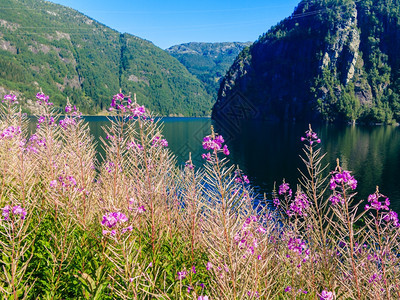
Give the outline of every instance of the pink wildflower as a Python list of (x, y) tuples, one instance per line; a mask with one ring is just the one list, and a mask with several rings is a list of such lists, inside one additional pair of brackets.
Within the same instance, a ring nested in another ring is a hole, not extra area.
[(184, 280), (182, 279), (186, 278), (187, 274), (187, 271), (184, 270), (179, 272), (177, 272), (178, 278), (178, 280)]
[(102, 225), (103, 225), (109, 228), (113, 228), (114, 227), (118, 224), (126, 222), (128, 219), (125, 214), (124, 214), (120, 212), (111, 212), (113, 213), (108, 213), (104, 215), (103, 216)]
[(137, 209), (137, 213), (139, 214), (143, 214), (146, 210), (143, 205), (141, 207), (140, 205)]
[(352, 176), (351, 175), (349, 171), (343, 170), (340, 172), (333, 172), (333, 175), (330, 181), (330, 188), (331, 190), (335, 190), (336, 187), (343, 184), (348, 186), (353, 190), (357, 188), (357, 180)]
[(202, 158), (208, 161), (211, 161), (211, 154), (209, 153), (205, 154), (202, 154)]
[(8, 94), (4, 96), (4, 99), (2, 102), (6, 102), (4, 100), (5, 100), (9, 102), (11, 104), (18, 104), (17, 97), (16, 95), (12, 94)]
[(333, 292), (329, 292), (325, 290), (323, 290), (320, 295), (320, 300), (331, 300), (335, 299), (333, 297)]
[(310, 204), (307, 197), (304, 193), (298, 193), (289, 207), (289, 211), (286, 213), (290, 216), (296, 214), (300, 216), (305, 216), (307, 215), (306, 211), (307, 211), (310, 205)]
[(20, 215), (20, 219), (24, 220), (26, 216), (27, 212), (26, 210), (19, 205), (12, 207), (10, 205), (6, 205), (2, 210), (2, 215), (6, 221), (10, 219), (11, 214), (16, 216)]
[(279, 192), (278, 190), (279, 195), (281, 195), (288, 194), (290, 198), (292, 195), (292, 190), (290, 188), (288, 183), (284, 182), (279, 186)]
[(145, 107), (143, 106), (137, 106), (137, 107), (131, 110), (131, 111), (133, 115), (133, 117), (139, 117), (144, 115), (145, 113)]
[(223, 153), (228, 156), (230, 153), (228, 149), (227, 145), (224, 145), (223, 149)]
[(55, 188), (57, 185), (57, 180), (52, 180), (50, 183), (50, 187)]
[(206, 150), (220, 150), (222, 146), (222, 142), (223, 144), (224, 142), (223, 136), (219, 135), (213, 139), (212, 136), (208, 136), (204, 137), (203, 142), (203, 148)]

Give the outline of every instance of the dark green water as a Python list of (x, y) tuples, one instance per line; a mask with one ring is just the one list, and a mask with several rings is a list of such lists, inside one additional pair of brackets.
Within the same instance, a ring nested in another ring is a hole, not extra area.
[[(379, 187), (380, 191), (391, 199), (393, 209), (400, 213), (400, 128), (392, 126), (380, 126), (368, 127), (358, 126), (316, 125), (312, 129), (317, 132), (322, 141), (321, 145), (322, 153), (327, 153), (324, 162), (329, 164), (328, 170), (333, 171), (336, 166), (336, 161), (338, 157), (344, 169), (350, 170), (358, 181), (358, 199), (365, 199)], [(244, 169), (261, 192), (268, 192), (272, 190), (274, 181), (281, 182), (284, 177), (292, 186), (296, 184), (299, 174), (298, 169), (304, 166), (299, 156), (302, 152), (303, 143), (299, 139), (308, 128), (308, 124), (270, 124), (258, 122), (251, 122), (242, 125), (239, 133), (229, 141), (232, 154), (232, 160), (239, 164)]]
[[(164, 134), (169, 143), (169, 147), (177, 157), (178, 164), (184, 164), (191, 151), (194, 161), (198, 166), (202, 164), (201, 155), (203, 151), (201, 143), (204, 136), (210, 134), (210, 126), (214, 124), (216, 132), (223, 135), (230, 149), (230, 158), (233, 163), (239, 165), (249, 177), (257, 192), (262, 193), (271, 193), (275, 180), (279, 184), (284, 177), (293, 187), (297, 183), (298, 171), (302, 166), (299, 156), (302, 152), (302, 144), (300, 138), (308, 128), (308, 124), (291, 124), (267, 123), (258, 121), (242, 122), (233, 129), (229, 130), (209, 119), (193, 118), (164, 118)], [(330, 164), (329, 170), (333, 170), (336, 165), (336, 158), (340, 159), (343, 168), (351, 170), (359, 183), (357, 190), (359, 199), (365, 199), (369, 194), (373, 193), (378, 185), (381, 192), (389, 197), (392, 202), (392, 208), (400, 213), (400, 128), (391, 126), (354, 126), (316, 125), (312, 128), (317, 132), (322, 141), (321, 146), (323, 152), (327, 152), (325, 162)], [(100, 126), (107, 124), (107, 119), (103, 117), (86, 117), (93, 134), (97, 138), (103, 134)]]

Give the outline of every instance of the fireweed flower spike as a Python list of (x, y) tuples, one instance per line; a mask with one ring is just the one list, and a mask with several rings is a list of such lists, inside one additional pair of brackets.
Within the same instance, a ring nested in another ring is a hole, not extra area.
[(189, 160), (185, 162), (185, 167), (189, 168), (191, 170), (195, 169), (194, 168), (191, 157), (191, 151), (189, 154)]
[(202, 158), (208, 161), (211, 161), (211, 154), (210, 153), (204, 154), (204, 153), (200, 156), (202, 156)]
[[(130, 119), (132, 119), (136, 117), (146, 118), (146, 110), (144, 106), (139, 106), (136, 102), (136, 97), (135, 95), (135, 100), (133, 103), (129, 96), (128, 97), (121, 92), (113, 96), (110, 106), (109, 111), (116, 111), (118, 115), (118, 113), (122, 114)], [(163, 147), (166, 147), (164, 142), (162, 143), (164, 143)]]
[(119, 94), (114, 95), (112, 99), (111, 105), (109, 106), (114, 107), (116, 107), (117, 103), (117, 101), (120, 102), (124, 99), (124, 95), (121, 93), (117, 93)]
[(66, 129), (70, 126), (72, 126), (76, 125), (76, 123), (75, 119), (67, 117), (66, 118), (62, 120), (61, 119), (59, 123), (62, 128), (65, 129)]
[(15, 127), (14, 126), (10, 126), (2, 131), (2, 133), (0, 130), (0, 141), (4, 139), (11, 139), (15, 137), (16, 136), (21, 134), (21, 129), (19, 126)]
[(205, 136), (203, 140), (203, 149), (208, 150), (212, 150), (216, 149), (217, 150), (221, 149), (222, 144), (224, 141), (223, 137), (221, 136), (217, 136), (217, 138), (212, 138), (212, 136)]
[[(382, 210), (383, 212), (383, 218), (387, 223), (392, 222), (395, 227), (400, 227), (400, 224), (398, 218), (398, 214), (389, 208), (390, 204), (390, 202), (389, 198), (379, 192), (379, 188), (377, 187), (376, 186), (376, 191), (375, 193), (368, 196), (368, 204), (365, 205), (365, 210), (369, 210), (370, 211), (375, 210), (378, 212)], [(387, 211), (389, 212), (384, 212)]]
[[(222, 153), (227, 156), (231, 153), (230, 152), (228, 148), (227, 145), (223, 145), (224, 141), (225, 142), (224, 138), (220, 135), (216, 136), (214, 132), (212, 126), (212, 134), (203, 138), (203, 142), (202, 145), (204, 150), (212, 150), (215, 152), (213, 153), (218, 153), (222, 152)], [(212, 154), (208, 153), (206, 154), (202, 154), (202, 158), (208, 161), (211, 161), (211, 155)]]
[(290, 188), (288, 183), (286, 183), (283, 179), (283, 183), (279, 186), (279, 190), (278, 193), (279, 195), (283, 195), (287, 194), (290, 198), (292, 195), (292, 190)]
[(107, 228), (112, 228), (118, 224), (119, 223), (123, 223), (127, 221), (128, 219), (125, 214), (118, 212), (112, 212), (114, 213), (110, 213), (103, 215), (102, 225), (109, 227)]
[[(141, 144), (137, 143), (136, 144), (133, 140), (132, 142), (128, 143), (127, 148), (129, 150), (131, 149), (144, 150), (144, 148)], [(108, 139), (109, 139), (108, 135), (107, 138)]]
[(329, 198), (333, 206), (340, 204), (345, 205), (344, 193), (347, 189), (354, 190), (357, 188), (357, 181), (351, 174), (351, 172), (342, 169), (339, 164), (339, 160), (337, 160), (337, 166), (335, 171), (331, 172), (332, 177), (330, 178), (329, 186), (333, 193)]
[(10, 212), (12, 209), (13, 208), (9, 205), (7, 205), (3, 208), (2, 209), (2, 215), (4, 218), (4, 220), (8, 220), (9, 218)]
[(37, 104), (42, 105), (42, 104), (45, 105), (51, 106), (54, 104), (50, 102), (49, 101), (49, 96), (48, 96), (41, 92), (37, 93), (36, 97), (38, 100), (37, 99)]
[(279, 198), (276, 197), (273, 199), (273, 203), (276, 207), (280, 206), (281, 202), (280, 204)]
[(16, 95), (12, 94), (8, 94), (4, 96), (4, 100), (1, 102), (4, 102), (2, 103), (7, 102), (11, 104), (18, 104), (17, 97)]
[(299, 238), (290, 238), (287, 245), (289, 250), (291, 251), (292, 255), (295, 255), (303, 259), (301, 260), (304, 262), (309, 259), (310, 251), (307, 247), (305, 242)]
[(290, 216), (292, 216), (296, 214), (300, 216), (307, 216), (306, 212), (310, 206), (310, 204), (306, 195), (307, 194), (301, 193), (303, 192), (298, 191), (293, 201), (290, 205), (289, 207), (289, 211), (286, 213)]
[(133, 115), (133, 117), (140, 117), (144, 115), (145, 113), (145, 107), (143, 106), (138, 106), (132, 109), (131, 110), (131, 111)]
[(315, 143), (321, 143), (321, 139), (319, 139), (316, 133), (312, 131), (311, 125), (309, 125), (309, 129), (310, 130), (306, 131), (306, 137), (301, 137), (301, 141), (306, 141), (311, 145), (313, 145)]
[(187, 274), (187, 272), (188, 271), (184, 270), (179, 272), (177, 272), (178, 280), (182, 280), (186, 278)]
[(141, 214), (145, 213), (146, 210), (143, 205), (141, 207), (140, 205), (137, 209), (137, 213), (139, 214)]
[(320, 295), (320, 300), (333, 300), (334, 298), (333, 292), (328, 292), (330, 291), (323, 290)]
[(400, 227), (399, 219), (398, 218), (398, 214), (395, 212), (391, 210), (382, 218), (387, 222), (393, 222), (394, 226), (396, 227)]
[(224, 145), (223, 150), (223, 152), (227, 157), (230, 153), (228, 149), (227, 145)]
[(238, 166), (234, 173), (235, 175), (235, 182), (238, 183), (243, 183), (243, 182), (247, 184), (251, 183), (250, 182), (247, 175), (243, 175), (243, 173), (239, 168), (239, 166)]
[(24, 220), (26, 216), (27, 212), (26, 210), (19, 205), (11, 207), (10, 205), (6, 205), (3, 209), (2, 207), (2, 215), (5, 221), (9, 221), (12, 217), (13, 216), (18, 217), (22, 220)]
[(349, 187), (354, 191), (357, 187), (357, 180), (350, 174), (351, 172), (344, 170), (338, 165), (335, 171), (333, 173), (332, 171), (332, 176), (330, 180), (330, 190), (334, 190), (339, 186), (343, 184)]
[[(103, 218), (101, 222), (102, 225), (108, 227), (106, 228), (112, 229), (111, 231), (105, 230), (102, 231), (103, 235), (110, 234), (112, 235), (110, 236), (114, 236), (117, 234), (117, 230), (120, 226), (121, 225), (127, 221), (128, 221), (128, 219), (125, 214), (124, 214), (120, 212), (111, 212), (113, 213), (108, 213), (104, 215), (103, 214)], [(133, 230), (132, 226), (128, 226), (128, 227), (122, 229), (122, 233)]]
[(26, 209), (25, 211), (22, 207), (18, 205), (19, 206), (14, 206), (12, 211), (14, 215), (20, 215), (21, 217), (21, 219), (25, 219), (26, 213)]
[(157, 147), (159, 146), (164, 147), (168, 147), (168, 141), (165, 139), (161, 139), (161, 137), (159, 136), (155, 136), (152, 141), (151, 144), (153, 147)]
[[(70, 103), (68, 97), (67, 98), (67, 105), (65, 107), (65, 113), (74, 117), (81, 118), (82, 114), (79, 111), (75, 105), (73, 107)], [(61, 124), (61, 121), (60, 122)]]
[(329, 200), (331, 201), (332, 205), (337, 205), (339, 203), (343, 205), (344, 205), (344, 201), (343, 197), (339, 194), (334, 194), (330, 196)]
[[(381, 210), (389, 210), (390, 201), (389, 198), (388, 198), (379, 192), (379, 188), (377, 187), (375, 193), (368, 196), (368, 200), (369, 204), (365, 205), (365, 210), (374, 209), (378, 211)], [(383, 198), (382, 202), (378, 200), (381, 198)]]

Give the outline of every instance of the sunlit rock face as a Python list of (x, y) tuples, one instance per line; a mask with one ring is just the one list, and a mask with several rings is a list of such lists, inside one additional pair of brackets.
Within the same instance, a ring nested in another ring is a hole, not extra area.
[[(243, 50), (228, 71), (221, 83), (217, 101), (213, 109), (213, 118), (217, 119), (226, 117), (227, 112), (241, 110), (237, 107), (251, 107), (251, 113), (243, 113), (242, 118), (277, 120), (307, 120), (348, 121), (372, 118), (384, 122), (391, 117), (399, 118), (399, 85), (400, 48), (398, 38), (400, 34), (399, 18), (395, 3), (389, 4), (379, 0), (369, 1), (326, 1), (302, 1), (291, 16), (285, 19), (265, 33), (249, 48)], [(239, 92), (240, 104), (236, 101)]]

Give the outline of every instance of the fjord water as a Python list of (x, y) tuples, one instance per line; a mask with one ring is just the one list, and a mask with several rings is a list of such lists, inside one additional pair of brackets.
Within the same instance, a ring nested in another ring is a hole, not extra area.
[[(300, 138), (308, 128), (308, 124), (298, 123), (273, 123), (258, 121), (244, 121), (229, 129), (225, 126), (207, 118), (163, 118), (164, 127), (163, 134), (169, 143), (169, 147), (177, 157), (177, 163), (182, 166), (188, 158), (191, 151), (194, 162), (199, 167), (202, 163), (201, 155), (204, 151), (201, 144), (204, 136), (209, 135), (211, 125), (215, 126), (215, 131), (224, 136), (231, 153), (229, 157), (232, 163), (238, 165), (249, 177), (257, 193), (270, 195), (276, 180), (278, 186), (283, 178), (295, 188), (299, 174), (298, 168), (305, 168), (299, 156), (302, 152), (302, 143)], [(357, 126), (313, 124), (313, 129), (321, 139), (322, 153), (327, 153), (323, 163), (329, 163), (328, 171), (334, 170), (338, 157), (343, 168), (350, 170), (358, 181), (357, 199), (365, 199), (379, 187), (380, 192), (391, 199), (393, 209), (400, 213), (400, 128), (395, 126)], [(97, 141), (100, 136), (106, 137), (100, 128), (108, 123), (106, 117), (86, 117), (92, 132)]]

